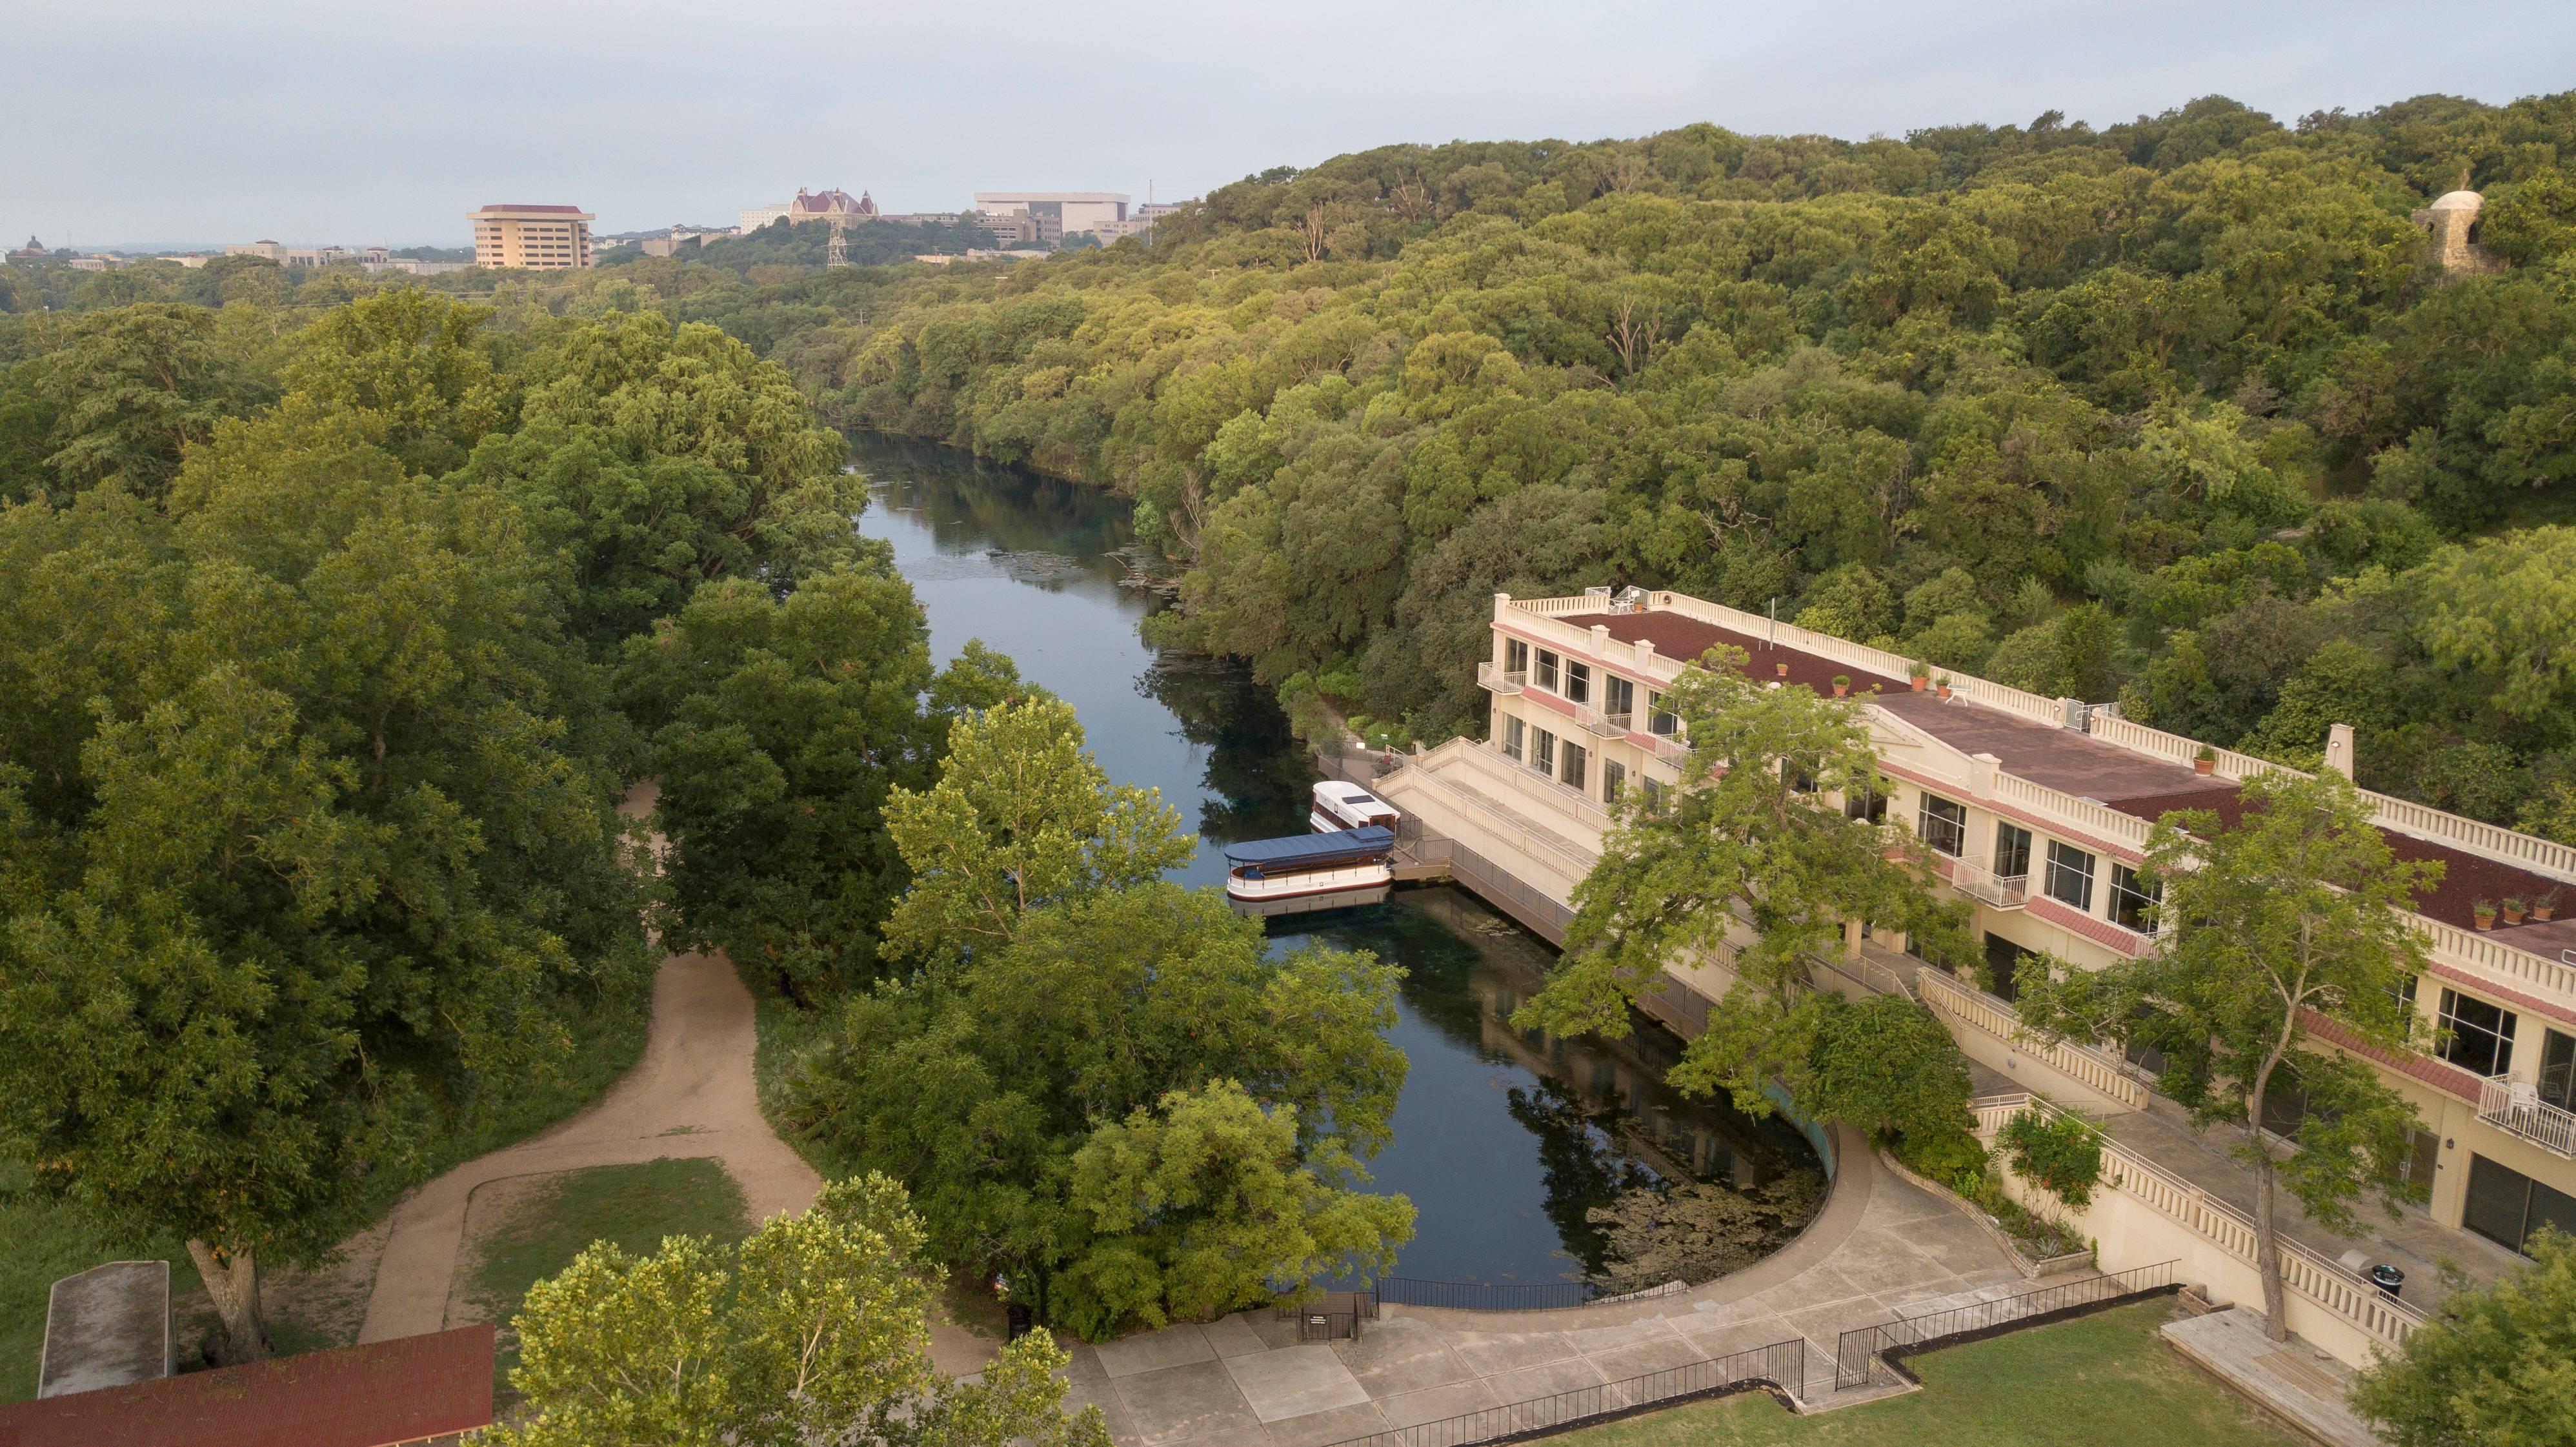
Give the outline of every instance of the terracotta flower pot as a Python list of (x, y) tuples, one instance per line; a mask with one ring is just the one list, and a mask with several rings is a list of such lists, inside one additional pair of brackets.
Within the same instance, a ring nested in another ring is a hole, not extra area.
[(1947, 701), (1952, 695), (1952, 687), (1945, 683), (1937, 686), (1938, 697)]
[(2524, 921), (2524, 911), (2508, 907), (2503, 912), (2504, 922), (2508, 925), (2518, 925)]
[(2214, 774), (2215, 760), (2206, 758), (2196, 758), (2193, 762), (2193, 767), (2196, 774), (2204, 776), (2208, 776)]
[(2551, 904), (2538, 904), (2532, 907), (2531, 916), (2535, 922), (2548, 922), (2553, 918), (2555, 905)]
[(1913, 691), (1923, 691), (1928, 687), (1929, 681), (1928, 676), (1916, 676), (1911, 679), (1911, 687)]
[(1834, 695), (1838, 698), (1847, 696), (1848, 692), (1848, 685), (1842, 684), (1836, 684), (1834, 687)]
[(2491, 911), (2479, 911), (2475, 913), (2476, 928), (2482, 931), (2494, 929), (2495, 917)]

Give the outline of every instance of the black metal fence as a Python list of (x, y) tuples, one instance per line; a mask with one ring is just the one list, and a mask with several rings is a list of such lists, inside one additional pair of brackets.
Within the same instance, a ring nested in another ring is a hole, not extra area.
[(1295, 1319), (1297, 1341), (1306, 1342), (1359, 1339), (1363, 1322), (1378, 1319), (1378, 1300), (1371, 1291), (1329, 1291), (1316, 1301), (1297, 1307), (1277, 1307), (1279, 1316)]
[(1375, 1298), (1379, 1303), (1480, 1311), (1510, 1311), (1563, 1309), (1586, 1305), (1600, 1294), (1589, 1282), (1483, 1284), (1434, 1281), (1390, 1276), (1375, 1283)]
[(1843, 1332), (1837, 1341), (1835, 1386), (1838, 1391), (1867, 1386), (1877, 1373), (1908, 1377), (1901, 1365), (1903, 1356), (2069, 1317), (2135, 1298), (2177, 1290), (2173, 1261), (2114, 1273), (2092, 1276), (1994, 1299)]
[(1804, 1395), (1808, 1348), (1804, 1338), (1793, 1339), (1617, 1381), (1349, 1439), (1332, 1447), (1476, 1447), (1549, 1435), (1580, 1426), (1673, 1406), (1687, 1401), (1765, 1387), (1792, 1398)]

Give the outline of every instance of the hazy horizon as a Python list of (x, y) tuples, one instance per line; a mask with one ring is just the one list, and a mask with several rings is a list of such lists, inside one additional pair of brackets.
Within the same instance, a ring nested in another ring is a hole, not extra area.
[(2446, 92), (2495, 103), (2576, 85), (2576, 14), (2566, 6), (2511, 0), (2439, 29), (2419, 4), (2174, 4), (2070, 9), (2033, 0), (1977, 5), (1850, 3), (1827, 11), (1645, 0), (1590, 6), (1323, 3), (1288, 19), (1129, 0), (1104, 0), (1088, 10), (997, 0), (974, 12), (753, 1), (718, 14), (666, 0), (584, 15), (476, 1), (371, 14), (299, 0), (206, 10), (151, 0), (30, 12), (11, 26), (19, 62), (0, 101), (0, 121), (18, 143), (0, 170), (0, 238), (92, 247), (212, 247), (239, 241), (466, 246), (465, 213), (493, 200), (580, 204), (603, 234), (732, 221), (741, 208), (786, 200), (799, 186), (869, 191), (886, 211), (956, 211), (977, 191), (1023, 186), (1181, 199), (1265, 169), (1398, 142), (1632, 137), (1704, 120), (1743, 132), (1868, 137), (1956, 123), (2019, 124), (2051, 108), (2099, 128), (2221, 93), (2283, 119)]

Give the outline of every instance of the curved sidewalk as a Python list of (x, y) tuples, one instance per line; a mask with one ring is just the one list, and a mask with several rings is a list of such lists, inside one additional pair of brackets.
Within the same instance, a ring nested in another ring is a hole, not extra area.
[(1391, 1306), (1356, 1342), (1298, 1345), (1292, 1323), (1264, 1310), (1073, 1349), (1069, 1405), (1099, 1404), (1120, 1443), (1140, 1447), (1330, 1443), (1673, 1367), (1797, 1337), (1809, 1342), (1808, 1398), (1832, 1395), (1834, 1347), (1840, 1332), (1913, 1311), (2009, 1294), (2027, 1282), (1986, 1235), (1949, 1206), (1881, 1168), (1858, 1133), (1835, 1127), (1838, 1173), (1826, 1205), (1804, 1233), (1781, 1251), (1739, 1272), (1669, 1297), (1556, 1311), (1493, 1313)]

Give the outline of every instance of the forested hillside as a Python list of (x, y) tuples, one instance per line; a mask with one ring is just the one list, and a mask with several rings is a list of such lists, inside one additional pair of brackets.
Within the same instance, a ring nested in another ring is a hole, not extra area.
[[(1401, 145), (1249, 177), (1163, 224), (1159, 237), (1012, 267), (718, 265), (647, 258), (581, 278), (443, 277), (434, 284), (491, 304), (496, 338), (642, 309), (715, 323), (791, 370), (827, 421), (934, 438), (1127, 493), (1183, 584), (1168, 641), (1250, 658), (1263, 675), (1432, 737), (1477, 726), (1472, 674), (1489, 597), (1615, 582), (1683, 588), (2045, 691), (2122, 702), (2130, 716), (2296, 762), (2315, 759), (2330, 721), (2358, 724), (2365, 783), (2481, 817), (2576, 839), (2576, 529), (2576, 354), (2576, 92), (2496, 107), (2437, 97), (2283, 124), (2219, 98), (2098, 132), (2050, 115), (2023, 127), (1953, 126), (1871, 141), (1745, 136), (1702, 124), (1635, 141)], [(12, 325), (0, 328), (0, 491), (54, 488), (98, 449), (30, 442), (54, 377), (120, 321), (44, 314), (183, 302), (194, 361), (135, 424), (171, 437), (273, 384), (280, 339), (377, 279), (226, 263), (95, 275), (7, 268)], [(2477, 237), (2508, 269), (2446, 279), (2410, 214), (2465, 182), (2487, 198)]]
[[(825, 405), (853, 424), (922, 434), (1135, 493), (1141, 524), (1186, 573), (1173, 639), (1248, 657), (1273, 680), (1307, 674), (1358, 706), (1432, 736), (1474, 726), (1488, 596), (1616, 582), (1680, 588), (2048, 692), (2122, 701), (2132, 718), (2311, 763), (2331, 721), (2359, 724), (2365, 782), (2481, 816), (2575, 837), (2576, 533), (2563, 527), (2575, 458), (2576, 233), (2576, 95), (2494, 108), (2437, 99), (2283, 126), (2220, 99), (2099, 133), (2046, 116), (2026, 128), (1957, 127), (1856, 144), (1691, 127), (1629, 143), (1392, 147), (1227, 186), (1158, 240), (1028, 268), (926, 279), (834, 332), (846, 361), (808, 339), (800, 358)], [(2479, 236), (2512, 270), (2446, 285), (2409, 213), (2466, 180), (2489, 198)]]

